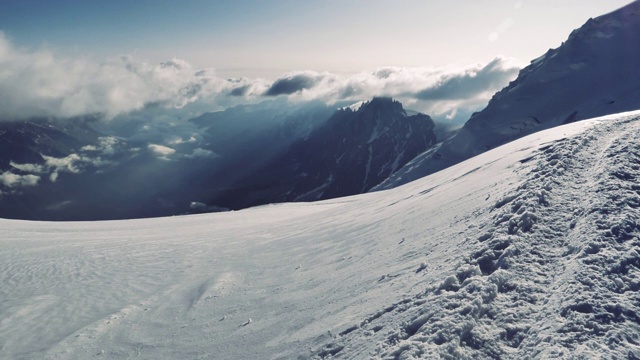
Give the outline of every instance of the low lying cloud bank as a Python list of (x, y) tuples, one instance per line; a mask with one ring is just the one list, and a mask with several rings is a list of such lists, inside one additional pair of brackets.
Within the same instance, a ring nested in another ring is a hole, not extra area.
[(484, 106), (495, 92), (499, 91), (517, 76), (522, 64), (512, 59), (498, 57), (486, 64), (478, 64), (462, 68), (454, 67), (439, 68), (417, 67), (387, 67), (346, 77), (325, 73), (307, 71), (288, 74), (278, 79), (270, 86), (265, 96), (288, 95), (292, 98), (306, 100), (321, 99), (329, 102), (367, 99), (377, 96), (388, 96), (396, 98), (405, 103), (407, 107), (434, 115), (455, 115), (460, 110), (474, 111)]
[(429, 68), (387, 67), (348, 76), (343, 76), (327, 72), (301, 71), (286, 74), (272, 82), (262, 79), (227, 79), (217, 76), (212, 69), (195, 70), (187, 61), (176, 59), (153, 65), (125, 56), (100, 62), (85, 58), (71, 58), (45, 50), (27, 50), (16, 47), (0, 31), (0, 120), (17, 120), (35, 117), (71, 117), (89, 114), (102, 114), (106, 119), (149, 107), (169, 109), (195, 108), (203, 111), (215, 111), (231, 105), (258, 101), (279, 96), (286, 96), (293, 101), (320, 100), (329, 102), (369, 99), (374, 96), (391, 96), (405, 103), (411, 108), (434, 115), (454, 116), (467, 110), (476, 110), (485, 105), (492, 95), (515, 77), (523, 64), (511, 59), (497, 57), (488, 63), (462, 67)]
[(181, 108), (188, 104), (202, 99), (213, 100), (218, 96), (227, 96), (237, 88), (245, 86), (244, 96), (250, 96), (254, 93), (262, 93), (267, 87), (261, 86), (259, 81), (250, 83), (245, 79), (231, 80), (217, 78), (211, 69), (195, 70), (186, 61), (173, 59), (161, 64), (151, 65), (128, 56), (124, 56), (99, 63), (85, 58), (70, 58), (45, 50), (32, 51), (16, 48), (0, 31), (0, 120), (12, 120), (36, 117), (71, 117), (89, 114), (102, 114), (109, 118), (132, 111), (141, 109), (149, 105), (161, 105), (168, 108)]
[(17, 163), (11, 160), (10, 165), (12, 169), (0, 174), (0, 185), (9, 188), (32, 186), (36, 186), (43, 176), (47, 177), (49, 181), (54, 182), (58, 180), (60, 173), (69, 173), (76, 174), (84, 172), (88, 168), (101, 168), (114, 163), (110, 160), (104, 158), (100, 155), (107, 156), (114, 155), (118, 146), (118, 140), (112, 137), (103, 137), (98, 139), (98, 146), (86, 146), (81, 149), (81, 153), (72, 153), (65, 157), (60, 158), (41, 154), (43, 163)]
[(33, 186), (37, 185), (38, 181), (40, 180), (40, 176), (30, 174), (22, 175), (16, 174), (10, 171), (6, 171), (0, 175), (0, 184), (1, 184), (8, 188), (26, 186)]

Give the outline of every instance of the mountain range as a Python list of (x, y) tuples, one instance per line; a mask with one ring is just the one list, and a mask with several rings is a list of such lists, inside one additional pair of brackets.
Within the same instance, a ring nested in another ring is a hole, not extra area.
[(532, 61), (530, 65), (521, 70), (517, 78), (506, 87), (494, 95), (485, 109), (474, 114), (453, 137), (418, 157), (376, 188), (383, 189), (400, 185), (440, 170), (490, 149), (529, 134), (555, 126), (594, 117), (638, 109), (640, 105), (640, 85), (634, 75), (640, 65), (640, 47), (633, 45), (640, 42), (640, 2), (636, 1), (618, 10), (587, 21), (581, 28), (574, 30), (561, 46)]
[(8, 218), (51, 220), (88, 220), (148, 217), (240, 209), (274, 202), (316, 200), (363, 193), (375, 186), (416, 156), (435, 144), (434, 122), (426, 115), (406, 112), (400, 103), (389, 98), (374, 98), (353, 109), (337, 104), (330, 106), (322, 102), (289, 103), (285, 101), (269, 101), (254, 105), (237, 106), (220, 112), (208, 113), (181, 123), (149, 122), (143, 116), (135, 114), (105, 122), (92, 117), (65, 120), (49, 119), (1, 123), (0, 143), (3, 147), (0, 164), (0, 216)]
[[(262, 168), (253, 171), (234, 183), (234, 188), (225, 190), (221, 195), (211, 198), (208, 202), (234, 209), (270, 203), (292, 201), (312, 201), (364, 193), (379, 183), (416, 156), (435, 144), (434, 123), (427, 115), (417, 113), (409, 116), (400, 103), (389, 98), (375, 98), (354, 108), (347, 107), (336, 110), (328, 120), (302, 136), (285, 136), (268, 142), (255, 152), (248, 154), (253, 162), (273, 148), (286, 143), (286, 139), (298, 139), (275, 155), (258, 162)], [(229, 172), (236, 166), (237, 162), (230, 166)], [(290, 131), (296, 127), (286, 126)]]
[(280, 99), (203, 114), (187, 121), (160, 121), (162, 110), (152, 108), (105, 121), (90, 116), (71, 119), (41, 119), (1, 123), (0, 144), (0, 216), (10, 218), (64, 220), (120, 219), (239, 209), (271, 203), (294, 201), (314, 201), (390, 188), (415, 180), (523, 136), (558, 125), (606, 114), (636, 109), (640, 100), (640, 86), (632, 75), (640, 62), (640, 49), (630, 45), (638, 41), (640, 4), (636, 1), (624, 8), (588, 21), (583, 27), (574, 31), (561, 46), (532, 61), (509, 85), (494, 95), (485, 109), (474, 114), (464, 126), (454, 132), (446, 132), (446, 125), (437, 127), (429, 116), (405, 110), (400, 102), (381, 97), (349, 106), (342, 104), (329, 105), (319, 101), (292, 103)]
[[(179, 122), (142, 111), (106, 122), (91, 116), (71, 119), (44, 119), (0, 124), (0, 357), (11, 359), (171, 359), (182, 358), (263, 359), (640, 359), (640, 86), (635, 75), (640, 64), (640, 0), (617, 11), (588, 21), (561, 46), (536, 59), (458, 131), (449, 134), (425, 115), (406, 110), (399, 102), (382, 97), (354, 104), (290, 103), (283, 99), (226, 109)], [(9, 219), (105, 219), (170, 215), (202, 212), (216, 213), (111, 221), (50, 222)]]

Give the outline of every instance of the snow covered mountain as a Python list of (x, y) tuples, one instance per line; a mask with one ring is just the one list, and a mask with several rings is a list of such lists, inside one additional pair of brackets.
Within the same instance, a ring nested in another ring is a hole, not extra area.
[(572, 32), (568, 39), (557, 49), (550, 50), (521, 71), (517, 79), (495, 95), (485, 109), (473, 115), (457, 134), (438, 148), (423, 154), (398, 172), (377, 189), (393, 187), (435, 172), (485, 151), (528, 134), (562, 124), (603, 115), (633, 110), (640, 108), (640, 83), (635, 75), (640, 67), (640, 1), (636, 1), (616, 11), (590, 20), (580, 28)]
[(560, 126), (519, 139), (410, 184), (390, 190), (319, 202), (272, 205), (233, 212), (166, 218), (121, 221), (56, 223), (0, 220), (0, 352), (3, 358), (32, 359), (140, 358), (145, 359), (206, 358), (226, 359), (358, 358), (401, 359), (430, 358), (494, 359), (553, 358), (640, 358), (640, 195), (637, 182), (640, 170), (640, 111)]
[[(347, 107), (337, 110), (331, 117), (306, 134), (305, 138), (300, 137), (276, 157), (255, 163), (262, 168), (251, 172), (243, 179), (234, 183), (235, 191), (227, 189), (220, 197), (210, 199), (210, 203), (234, 209), (269, 203), (292, 201), (311, 201), (364, 193), (387, 178), (395, 171), (419, 154), (435, 144), (434, 124), (430, 116), (418, 113), (409, 116), (400, 102), (380, 97), (360, 104), (354, 109)], [(250, 153), (255, 157), (275, 146), (261, 141), (256, 144), (263, 145), (259, 151)], [(286, 144), (286, 138), (277, 142)]]
[(364, 103), (357, 109), (346, 108), (337, 111), (324, 126), (312, 133), (307, 141), (298, 143), (294, 148), (289, 159), (297, 168), (299, 181), (285, 200), (305, 201), (331, 198), (364, 193), (387, 178), (405, 164), (435, 144), (434, 122), (429, 116), (419, 113), (408, 115), (401, 103), (390, 98), (376, 98)]

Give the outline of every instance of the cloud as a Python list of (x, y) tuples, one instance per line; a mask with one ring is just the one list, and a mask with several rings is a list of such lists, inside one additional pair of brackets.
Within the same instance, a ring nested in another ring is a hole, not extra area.
[(473, 98), (486, 93), (493, 94), (517, 75), (520, 67), (510, 66), (506, 64), (502, 58), (497, 58), (485, 65), (468, 68), (456, 73), (447, 74), (440, 77), (436, 83), (414, 94), (417, 99), (426, 100), (461, 100)]
[(148, 149), (152, 151), (159, 159), (165, 160), (169, 160), (169, 158), (168, 157), (176, 152), (176, 150), (172, 148), (166, 146), (155, 144), (148, 144)]
[(237, 79), (227, 79), (229, 87), (228, 94), (233, 97), (250, 97), (265, 93), (267, 90), (268, 92), (269, 85), (267, 81), (262, 79), (255, 79), (239, 78)]
[(9, 188), (21, 186), (33, 186), (37, 185), (38, 181), (40, 180), (40, 176), (30, 174), (24, 175), (13, 174), (10, 170), (0, 174), (0, 183)]
[(69, 156), (62, 158), (58, 158), (42, 155), (45, 161), (45, 166), (57, 172), (63, 171), (61, 172), (80, 173), (79, 165), (83, 162), (83, 158), (77, 154), (70, 154)]
[(235, 96), (244, 96), (249, 92), (250, 88), (250, 86), (248, 85), (243, 85), (232, 89), (230, 92), (230, 95)]
[[(44, 161), (44, 164), (19, 164), (12, 161), (10, 165), (14, 168), (23, 172), (31, 174), (24, 175), (22, 180), (17, 179), (15, 174), (9, 173), (5, 179), (7, 182), (5, 185), (13, 178), (20, 185), (26, 181), (25, 185), (36, 185), (41, 175), (48, 175), (51, 182), (56, 182), (60, 173), (66, 172), (69, 173), (80, 173), (84, 171), (87, 166), (100, 167), (111, 164), (111, 161), (105, 160), (100, 157), (93, 158), (86, 156), (73, 153), (63, 158), (59, 158), (43, 155), (41, 155)], [(0, 182), (4, 183), (1, 179)]]
[(114, 155), (117, 151), (121, 142), (117, 138), (110, 136), (108, 137), (98, 137), (98, 145), (87, 145), (82, 147), (80, 151), (89, 152), (97, 152), (103, 155)]
[(36, 164), (18, 164), (12, 161), (10, 161), (10, 166), (11, 166), (16, 169), (20, 170), (27, 173), (34, 173), (38, 174), (46, 172), (46, 168), (42, 165)]
[(286, 75), (276, 80), (264, 95), (271, 96), (278, 94), (283, 95), (291, 95), (291, 98), (320, 99), (335, 101), (379, 96), (406, 97), (422, 100), (441, 100), (462, 99), (488, 92), (492, 94), (507, 84), (509, 80), (515, 77), (523, 64), (518, 63), (510, 59), (498, 57), (485, 64), (480, 64), (464, 67), (425, 68), (419, 67), (386, 67), (345, 77), (341, 77), (330, 73), (320, 73), (309, 71)]
[[(285, 97), (292, 101), (322, 100), (328, 103), (365, 100), (377, 96), (391, 96), (403, 102), (407, 107), (433, 115), (450, 114), (457, 109), (458, 116), (469, 113), (463, 109), (477, 110), (486, 104), (490, 97), (516, 76), (519, 69), (525, 64), (501, 57), (484, 64), (468, 66), (426, 67), (386, 67), (349, 75), (344, 75), (306, 70), (288, 73), (274, 80), (240, 78), (228, 79), (218, 77), (213, 69), (194, 69), (186, 60), (174, 59), (158, 64), (148, 64), (127, 55), (99, 62), (88, 58), (74, 58), (46, 50), (27, 50), (15, 47), (0, 31), (0, 120), (19, 120), (34, 117), (72, 117), (98, 113), (111, 121), (131, 128), (131, 136), (149, 143), (167, 144), (173, 136), (188, 137), (194, 131), (193, 126), (177, 125), (204, 112), (218, 111), (234, 105), (260, 102), (266, 98)], [(512, 19), (498, 26), (495, 31), (504, 32), (514, 24)], [(86, 146), (85, 151), (109, 151), (106, 143), (103, 150)], [(142, 124), (135, 131), (132, 124)]]
[(187, 143), (192, 144), (197, 142), (196, 135), (198, 134), (194, 134), (187, 139), (183, 139), (182, 137), (175, 137), (168, 141), (168, 144), (171, 145), (178, 145)]
[(451, 120), (455, 118), (457, 114), (457, 109), (455, 109), (450, 113), (445, 115), (445, 117), (447, 120)]
[(375, 96), (388, 96), (400, 100), (406, 107), (433, 115), (441, 115), (443, 119), (448, 115), (451, 120), (460, 121), (467, 120), (470, 113), (483, 107), (495, 92), (507, 85), (509, 81), (515, 78), (523, 64), (515, 60), (501, 57), (497, 57), (487, 63), (461, 67), (452, 66), (439, 68), (421, 67), (385, 67), (348, 76), (340, 76), (328, 73), (321, 73), (309, 71), (288, 74), (276, 80), (265, 94), (273, 95), (278, 93), (292, 100), (323, 100), (330, 103), (341, 101), (355, 101), (369, 99)]
[(104, 160), (100, 157), (92, 158), (73, 153), (63, 158), (58, 158), (42, 155), (42, 156), (45, 161), (44, 165), (50, 173), (50, 178), (51, 182), (57, 181), (59, 174), (64, 172), (77, 174), (83, 172), (88, 165), (99, 167), (107, 165), (111, 163), (109, 160)]
[(150, 64), (125, 56), (98, 62), (88, 58), (73, 58), (45, 50), (27, 50), (15, 47), (0, 31), (0, 120), (20, 120), (35, 117), (71, 117), (92, 114), (101, 114), (108, 118), (152, 105), (159, 105), (165, 108), (181, 108), (197, 101), (206, 101), (208, 105), (231, 102), (229, 93), (240, 94), (244, 97), (257, 97), (268, 87), (264, 80), (224, 79), (217, 77), (212, 69), (194, 70), (189, 63), (179, 59), (173, 59), (160, 64)]
[(314, 87), (327, 78), (331, 78), (335, 77), (328, 73), (319, 73), (311, 71), (307, 71), (305, 72), (300, 72), (286, 75), (283, 77), (278, 79), (269, 87), (265, 93), (266, 96), (288, 95), (310, 89)]
[(201, 148), (197, 148), (193, 150), (191, 154), (189, 154), (185, 155), (186, 158), (193, 159), (202, 158), (200, 159), (207, 158), (214, 158), (219, 157), (219, 155), (212, 151), (205, 149)]

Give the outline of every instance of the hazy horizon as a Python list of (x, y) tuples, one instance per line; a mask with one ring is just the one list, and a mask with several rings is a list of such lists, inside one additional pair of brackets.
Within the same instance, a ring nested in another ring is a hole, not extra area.
[(498, 56), (513, 58), (526, 62), (559, 45), (573, 29), (579, 27), (588, 19), (614, 10), (630, 2), (626, 0), (607, 1), (585, 0), (543, 1), (505, 0), (479, 3), (470, 1), (434, 2), (404, 0), (389, 6), (385, 1), (313, 2), (280, 1), (264, 2), (253, 0), (228, 3), (193, 0), (178, 3), (146, 0), (134, 1), (85, 2), (74, 0), (61, 0), (43, 3), (38, 1), (28, 0), (0, 5), (0, 29), (15, 46), (32, 50), (43, 48), (76, 56), (104, 59), (126, 54), (154, 64), (178, 57), (198, 68), (212, 68), (222, 77), (260, 77), (272, 80), (287, 72), (303, 70), (326, 71), (343, 75), (349, 75), (386, 66), (419, 67), (465, 66), (479, 62), (485, 63)]
[(295, 101), (318, 99), (326, 102), (366, 100), (374, 96), (390, 96), (398, 99), (409, 108), (443, 119), (465, 121), (469, 114), (484, 107), (493, 94), (516, 77), (519, 70), (533, 59), (560, 45), (570, 33), (589, 19), (617, 9), (629, 1), (542, 1), (506, 0), (479, 3), (471, 1), (433, 2), (406, 0), (390, 6), (382, 1), (353, 1), (340, 3), (328, 1), (298, 2), (284, 0), (275, 2), (247, 1), (224, 3), (194, 0), (178, 3), (146, 0), (140, 1), (81, 2), (74, 0), (48, 2), (26, 1), (2, 3), (0, 10), (0, 120), (22, 119), (37, 116), (65, 117), (99, 113), (109, 118), (158, 104), (167, 109), (187, 109), (187, 116), (283, 96)]

